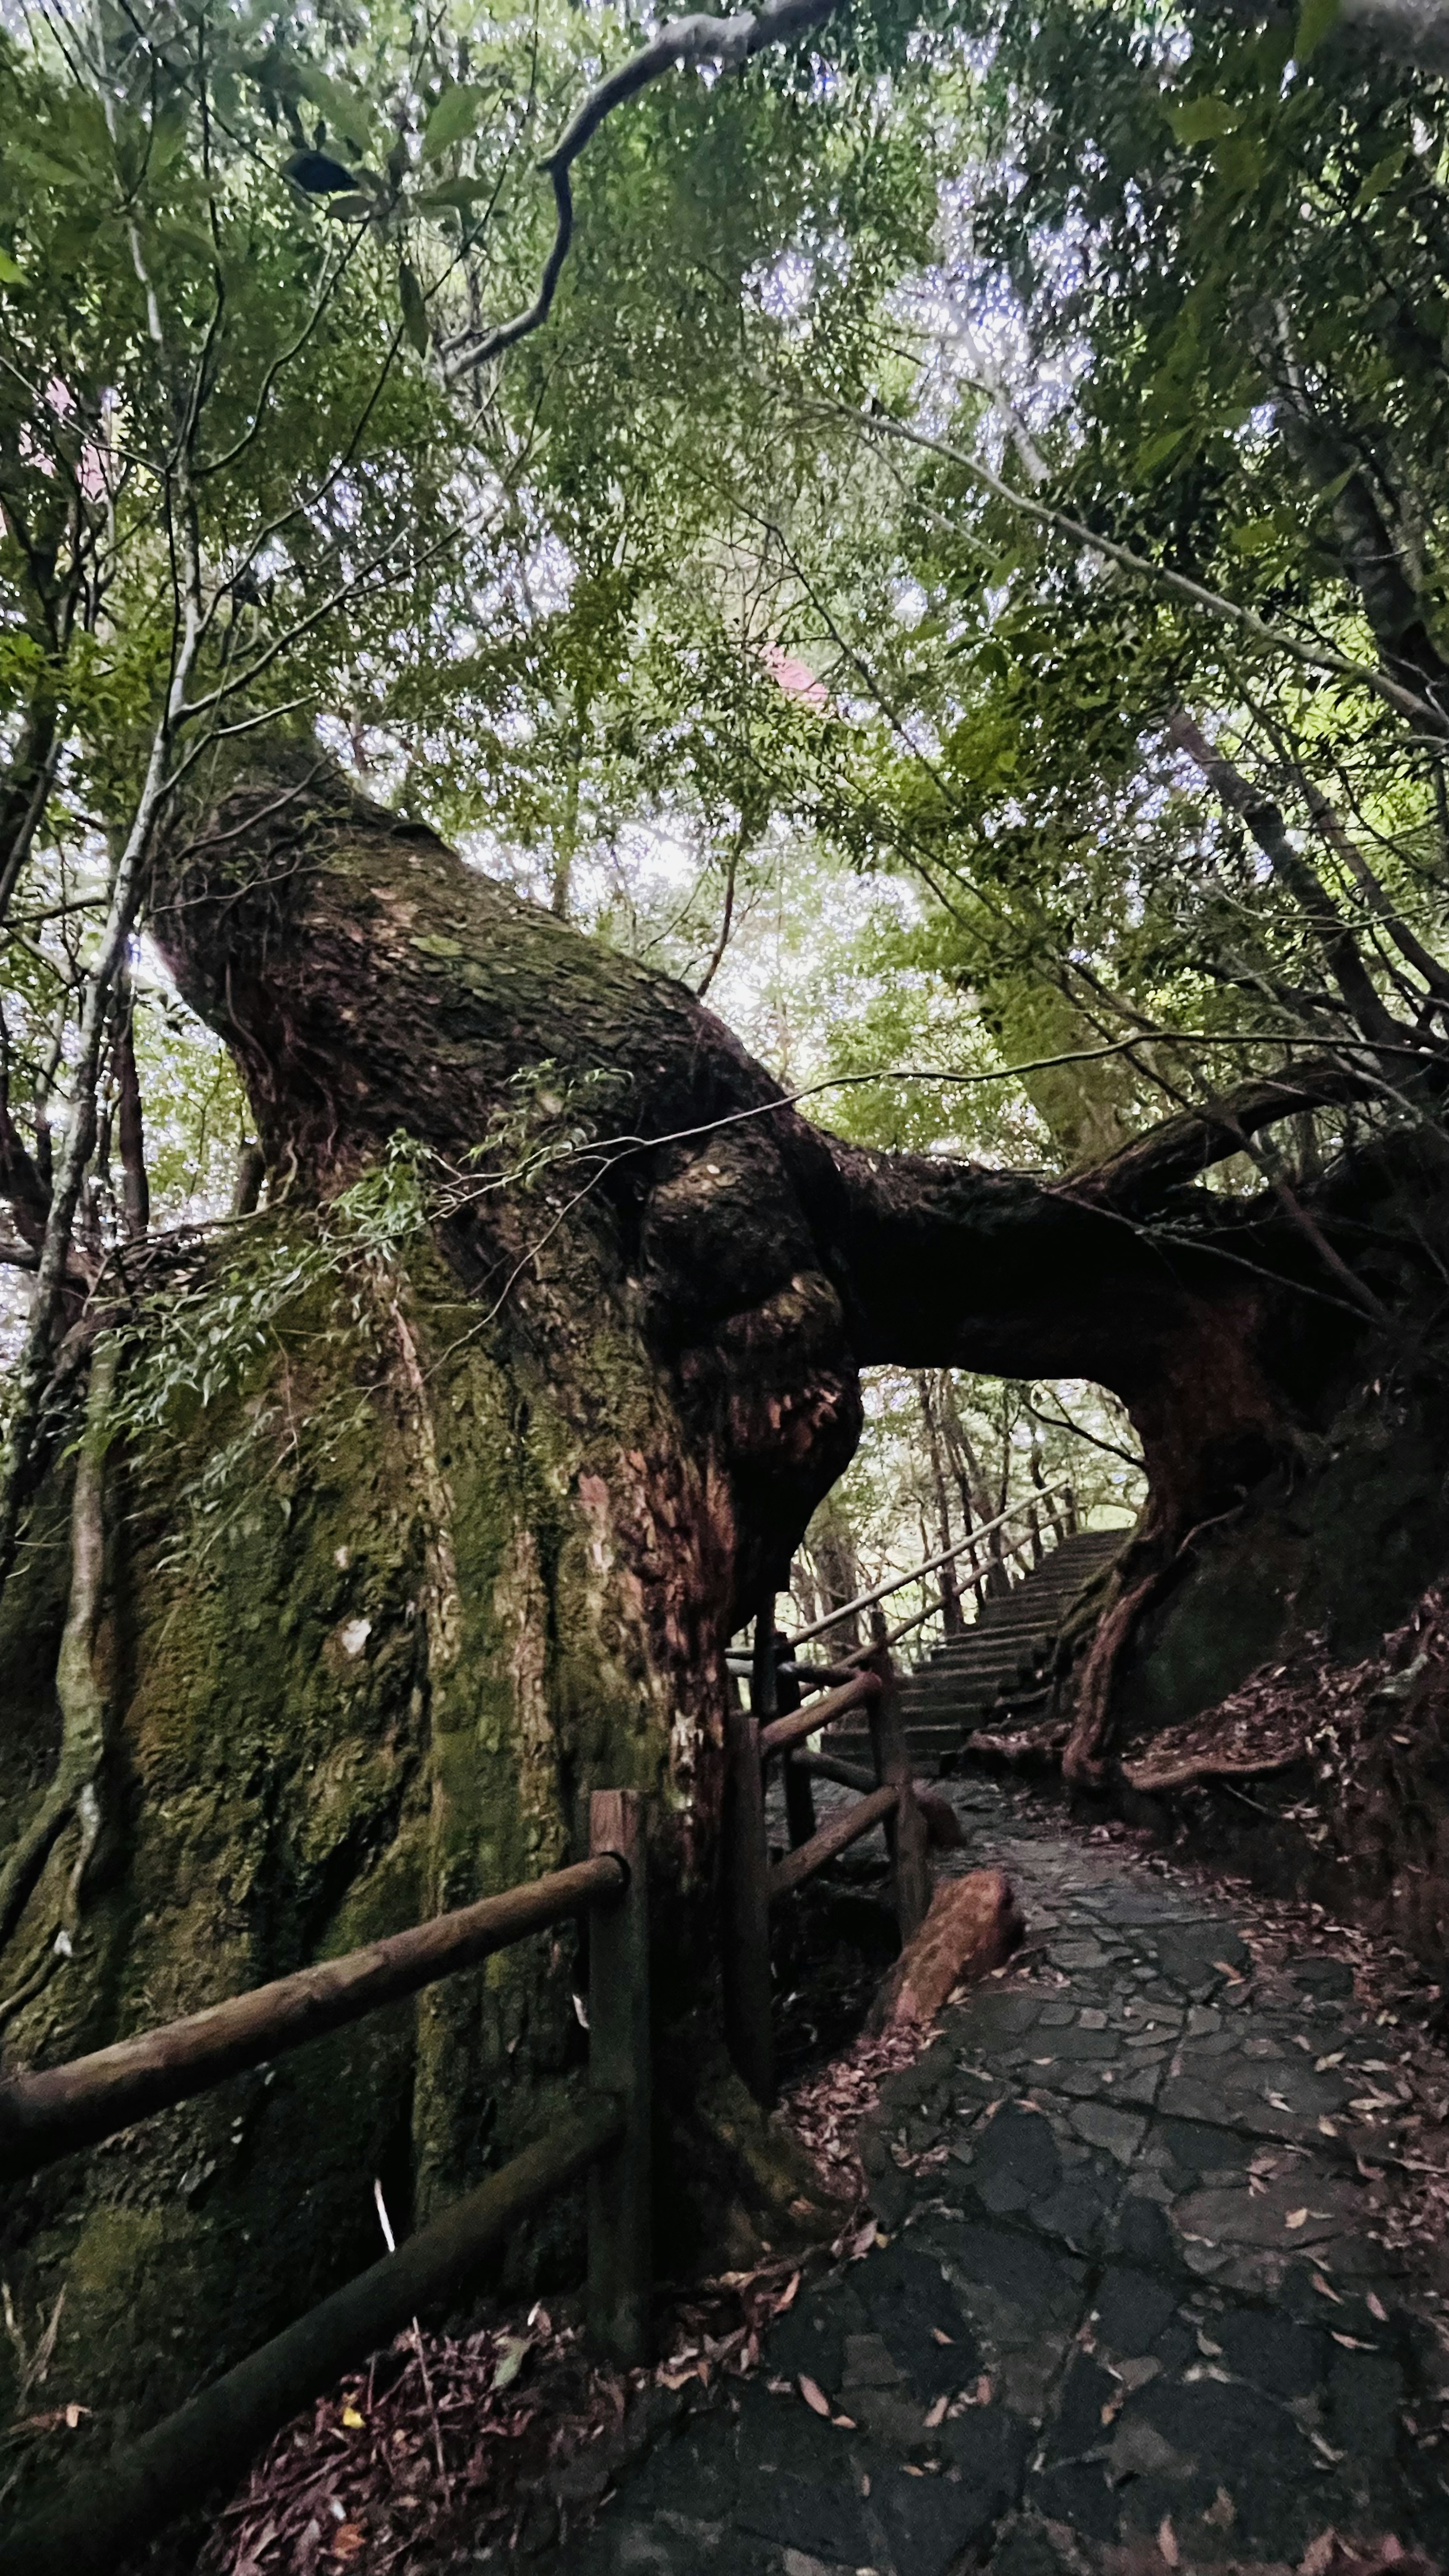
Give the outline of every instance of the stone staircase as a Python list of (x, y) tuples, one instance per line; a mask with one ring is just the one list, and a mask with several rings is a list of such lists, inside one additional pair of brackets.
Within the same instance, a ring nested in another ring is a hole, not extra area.
[[(989, 1601), (962, 1634), (937, 1644), (917, 1670), (903, 1677), (900, 1690), (910, 1752), (921, 1773), (936, 1774), (953, 1767), (965, 1736), (977, 1728), (1008, 1722), (1013, 1706), (1040, 1687), (1065, 1612), (1081, 1588), (1119, 1553), (1129, 1533), (1120, 1529), (1069, 1536), (1009, 1593)], [(865, 1718), (853, 1712), (824, 1736), (825, 1749), (839, 1758), (868, 1764), (871, 1752)]]

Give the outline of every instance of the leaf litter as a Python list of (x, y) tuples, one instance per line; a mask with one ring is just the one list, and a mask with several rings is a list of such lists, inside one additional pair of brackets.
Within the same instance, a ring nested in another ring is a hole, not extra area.
[[(757, 2369), (766, 2328), (795, 2303), (806, 2268), (863, 2259), (878, 2240), (877, 2224), (862, 2208), (866, 2186), (855, 2139), (889, 2075), (914, 2062), (935, 2032), (914, 2027), (856, 2041), (783, 2095), (780, 2114), (852, 2215), (833, 2245), (780, 2257), (686, 2287), (655, 2325), (665, 2358), (650, 2370), (612, 2371), (591, 2360), (576, 2300), (535, 2307), (524, 2317), (500, 2313), (469, 2334), (405, 2332), (278, 2433), (215, 2524), (196, 2564), (199, 2576), (424, 2576), (464, 2554), (471, 2565), (496, 2553), (500, 2563), (555, 2545), (585, 2523), (669, 2419)], [(823, 2390), (804, 2377), (776, 2384), (824, 2416), (840, 2422)]]

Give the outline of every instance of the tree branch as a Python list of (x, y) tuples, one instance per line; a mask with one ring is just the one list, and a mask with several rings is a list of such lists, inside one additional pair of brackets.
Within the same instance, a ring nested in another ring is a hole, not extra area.
[(1168, 738), (1192, 760), (1227, 810), (1239, 816), (1270, 863), (1276, 878), (1299, 906), (1359, 1032), (1372, 1045), (1399, 1045), (1408, 1033), (1382, 1003), (1353, 935), (1310, 865), (1292, 846), (1282, 813), (1273, 800), (1250, 784), (1226, 755), (1213, 745), (1183, 708), (1177, 708), (1168, 721)]
[[(1014, 488), (965, 451), (902, 422), (817, 397), (816, 407), (848, 421), (873, 436), (894, 438), (953, 463), (1018, 514), (1077, 543), (1127, 573), (1230, 624), (1274, 652), (1287, 654), (1302, 665), (1366, 688), (1400, 714), (1440, 739), (1449, 738), (1449, 715), (1433, 701), (1406, 688), (1384, 672), (1270, 626), (1252, 610), (1163, 565), (1152, 562), (1062, 512)], [(943, 513), (932, 512), (946, 527), (952, 525)]]
[(1293, 1114), (1334, 1104), (1377, 1097), (1384, 1087), (1377, 1074), (1336, 1057), (1322, 1056), (1281, 1075), (1250, 1079), (1213, 1101), (1166, 1120), (1118, 1150), (1106, 1161), (1059, 1184), (1060, 1194), (1125, 1215), (1142, 1214), (1174, 1188), (1198, 1180), (1207, 1169), (1243, 1150), (1246, 1138)]
[(717, 62), (726, 70), (739, 68), (756, 54), (819, 26), (831, 13), (836, 0), (773, 0), (773, 5), (725, 19), (697, 13), (666, 22), (656, 35), (597, 84), (585, 97), (553, 147), (537, 166), (552, 181), (556, 212), (556, 230), (535, 297), (521, 312), (481, 335), (467, 335), (452, 344), (446, 375), (450, 382), (537, 331), (549, 314), (574, 235), (571, 169), (609, 114), (678, 65)]

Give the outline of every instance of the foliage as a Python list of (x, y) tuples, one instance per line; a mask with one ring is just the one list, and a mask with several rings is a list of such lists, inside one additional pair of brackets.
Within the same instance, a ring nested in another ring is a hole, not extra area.
[[(587, 928), (699, 984), (821, 1115), (859, 1141), (1067, 1171), (1240, 1076), (1364, 1040), (1333, 926), (1356, 948), (1368, 997), (1436, 1041), (1444, 863), (1444, 256), (1449, 210), (1432, 81), (1340, 29), (1298, 34), (1286, 13), (963, 0), (931, 13), (861, 8), (737, 76), (669, 78), (602, 125), (576, 173), (578, 224), (549, 320), (500, 363), (473, 353), (536, 293), (555, 214), (534, 162), (633, 31), (550, 5), (524, 22), (169, 7), (126, 13), (96, 9), (4, 40), (0, 178), (0, 820), (40, 801), (6, 921), (4, 1085), (43, 1182), (87, 1080), (80, 1033), (123, 839), (158, 739), (178, 780), (236, 723), (308, 725), (374, 789)], [(247, 1113), (229, 1070), (130, 944), (154, 1225), (220, 1211)], [(1212, 1175), (1218, 1189), (1305, 1178), (1364, 1126), (1406, 1114), (1385, 1088), (1368, 1104), (1326, 1103)], [(124, 1231), (115, 1017), (96, 1058), (97, 1130), (76, 1227), (91, 1276)], [(1183, 717), (1283, 811), (1278, 857), (1183, 750)], [(187, 617), (187, 544), (201, 626), (179, 721), (166, 699)], [(593, 1112), (538, 1128), (539, 1169), (588, 1145)], [(535, 1103), (520, 1102), (497, 1167), (518, 1178)]]

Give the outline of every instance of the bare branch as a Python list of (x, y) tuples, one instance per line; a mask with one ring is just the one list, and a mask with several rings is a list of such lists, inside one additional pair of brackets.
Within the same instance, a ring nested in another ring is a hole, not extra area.
[[(1069, 539), (1125, 572), (1228, 623), (1272, 651), (1287, 655), (1302, 665), (1366, 689), (1437, 740), (1449, 739), (1449, 717), (1437, 704), (1407, 688), (1382, 671), (1273, 627), (1251, 610), (1188, 577), (1120, 545), (1067, 514), (1017, 490), (961, 448), (902, 422), (816, 397), (813, 407), (852, 423), (871, 436), (893, 438), (950, 461), (1021, 516)], [(952, 525), (943, 513), (934, 513), (944, 526)]]
[(556, 212), (556, 230), (535, 297), (524, 310), (480, 336), (469, 335), (454, 343), (446, 373), (450, 382), (536, 331), (548, 317), (571, 244), (575, 224), (570, 171), (600, 126), (612, 112), (676, 66), (717, 62), (726, 70), (739, 68), (754, 55), (819, 26), (831, 13), (836, 0), (773, 0), (773, 5), (725, 19), (697, 13), (666, 22), (655, 36), (590, 90), (539, 168), (552, 181)]

